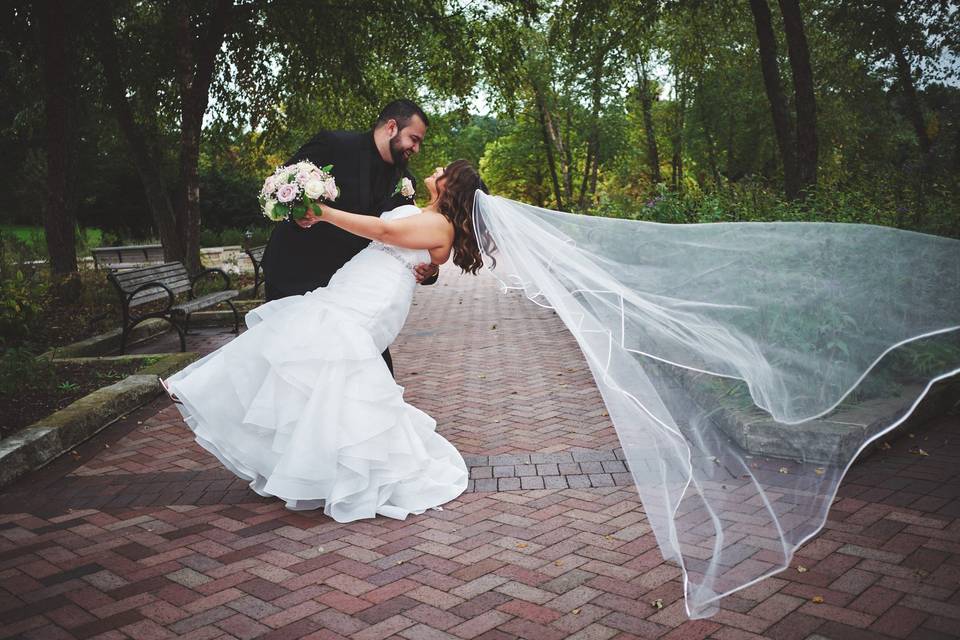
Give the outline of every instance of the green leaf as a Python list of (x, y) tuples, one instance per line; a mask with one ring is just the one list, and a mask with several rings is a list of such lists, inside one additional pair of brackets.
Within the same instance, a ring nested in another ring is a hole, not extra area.
[(321, 168), (321, 171), (328, 173), (332, 173), (333, 165), (329, 164)]

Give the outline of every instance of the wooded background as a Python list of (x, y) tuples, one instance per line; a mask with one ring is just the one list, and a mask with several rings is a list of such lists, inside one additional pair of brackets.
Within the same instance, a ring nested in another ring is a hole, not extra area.
[(216, 0), (57, 0), (4, 3), (0, 17), (0, 225), (42, 225), (52, 272), (74, 273), (88, 226), (100, 229), (106, 243), (160, 239), (168, 258), (198, 266), (201, 234), (227, 230), (266, 230), (255, 199), (263, 178), (320, 128), (368, 129), (382, 104), (396, 97), (413, 97), (432, 118), (423, 151), (412, 163), (418, 176), (461, 156), (477, 163), (493, 193), (565, 211), (673, 222), (786, 219), (876, 223), (960, 237), (960, 14), (955, 3), (935, 0), (664, 0), (480, 1)]

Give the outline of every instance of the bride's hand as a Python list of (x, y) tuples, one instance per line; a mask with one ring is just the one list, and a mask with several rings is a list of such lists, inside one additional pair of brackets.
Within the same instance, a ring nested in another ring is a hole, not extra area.
[(313, 208), (308, 208), (307, 212), (303, 218), (295, 220), (296, 224), (302, 228), (306, 229), (321, 221), (321, 217), (314, 214)]

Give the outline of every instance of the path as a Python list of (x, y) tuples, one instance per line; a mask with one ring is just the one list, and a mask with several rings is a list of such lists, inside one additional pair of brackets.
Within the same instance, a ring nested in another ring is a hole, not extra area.
[[(192, 442), (175, 409), (162, 398), (127, 417), (75, 451), (0, 494), (0, 638), (309, 638), (313, 639), (552, 638), (777, 639), (960, 638), (960, 439), (955, 436), (960, 416), (948, 416), (856, 465), (842, 487), (824, 532), (800, 551), (793, 568), (725, 600), (723, 610), (710, 620), (690, 621), (684, 615), (679, 569), (663, 560), (617, 453), (617, 440), (585, 363), (554, 313), (496, 290), (490, 277), (461, 277), (446, 269), (438, 286), (419, 289), (409, 324), (392, 350), (406, 398), (438, 419), (439, 430), (464, 453), (473, 475), (469, 491), (440, 510), (400, 522), (384, 518), (342, 525), (316, 513), (289, 513), (277, 501), (259, 498)], [(190, 338), (189, 348), (209, 350), (232, 336), (219, 330), (206, 330)], [(908, 453), (920, 441), (929, 458)], [(164, 345), (156, 341), (142, 350), (156, 351)]]

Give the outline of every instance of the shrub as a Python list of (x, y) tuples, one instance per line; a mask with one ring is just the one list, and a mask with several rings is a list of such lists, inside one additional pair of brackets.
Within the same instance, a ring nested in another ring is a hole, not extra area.
[(200, 247), (213, 247), (220, 246), (219, 235), (215, 230), (209, 229), (204, 229), (200, 231), (199, 240)]
[(243, 245), (245, 238), (244, 232), (238, 229), (224, 229), (220, 235), (221, 246), (239, 245)]
[(0, 345), (4, 344), (11, 339), (20, 339), (29, 334), (31, 324), (43, 311), (46, 302), (47, 284), (38, 278), (31, 278), (24, 275), (23, 271), (17, 269), (11, 277), (4, 277), (0, 283)]
[(51, 392), (56, 387), (57, 381), (52, 362), (45, 358), (37, 358), (28, 349), (22, 348), (5, 349), (0, 358), (0, 396), (12, 396), (22, 389), (27, 389)]

